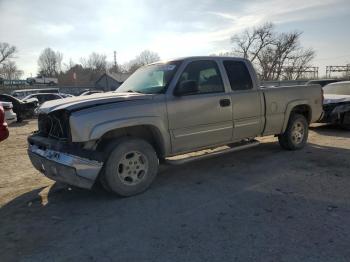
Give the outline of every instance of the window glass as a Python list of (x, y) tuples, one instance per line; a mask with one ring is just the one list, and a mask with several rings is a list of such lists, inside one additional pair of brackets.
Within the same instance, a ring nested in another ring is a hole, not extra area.
[(9, 98), (5, 97), (1, 97), (1, 100), (5, 102), (11, 102), (11, 100)]
[(196, 82), (198, 87), (198, 94), (205, 93), (211, 93), (224, 92), (224, 87), (220, 73), (217, 65), (215, 61), (205, 61), (194, 61), (187, 65), (187, 66), (181, 75), (179, 80), (178, 85), (185, 81), (189, 81), (191, 80)]
[(135, 92), (147, 94), (157, 94), (166, 92), (167, 87), (181, 62), (182, 61), (173, 61), (166, 63), (159, 63), (146, 66), (139, 69), (128, 78), (115, 92)]
[(243, 62), (237, 61), (224, 61), (224, 65), (231, 87), (232, 90), (248, 90), (253, 88), (252, 80), (248, 70), (246, 66)]

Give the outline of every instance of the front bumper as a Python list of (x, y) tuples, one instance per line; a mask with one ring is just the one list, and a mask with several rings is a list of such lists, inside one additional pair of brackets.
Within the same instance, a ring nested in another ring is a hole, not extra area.
[(16, 114), (11, 112), (7, 113), (5, 111), (5, 118), (8, 125), (9, 125), (17, 121), (17, 116)]
[(323, 106), (324, 112), (321, 118), (318, 122), (325, 123), (329, 123), (343, 125), (350, 125), (350, 102), (346, 102), (348, 103), (342, 103), (326, 104)]
[(30, 159), (34, 167), (42, 173), (49, 178), (53, 180), (62, 182), (79, 187), (84, 188), (91, 189), (102, 167), (103, 163), (97, 161), (84, 158), (66, 153), (53, 150), (49, 149), (42, 149), (37, 145), (33, 144), (29, 144), (28, 153)]

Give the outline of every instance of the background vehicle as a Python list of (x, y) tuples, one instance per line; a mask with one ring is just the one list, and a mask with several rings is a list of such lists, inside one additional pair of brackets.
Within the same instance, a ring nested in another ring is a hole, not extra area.
[(10, 125), (12, 123), (17, 121), (17, 116), (13, 111), (13, 106), (11, 102), (1, 102), (0, 100), (0, 104), (3, 108), (5, 115), (5, 119), (6, 123)]
[(93, 94), (102, 93), (103, 93), (103, 91), (97, 90), (87, 90), (89, 91), (85, 91), (78, 96), (84, 96)]
[(0, 105), (0, 142), (6, 139), (9, 135), (9, 133), (6, 121), (5, 120), (5, 115), (4, 110), (1, 104)]
[(227, 145), (231, 148), (221, 152), (231, 152), (258, 145), (254, 138), (260, 136), (277, 135), (282, 149), (295, 150), (305, 147), (308, 136), (308, 125), (320, 118), (322, 111), (322, 92), (319, 85), (260, 88), (253, 67), (249, 61), (241, 58), (217, 57), (191, 57), (162, 63), (156, 63), (141, 68), (132, 75), (115, 91), (67, 100), (63, 103), (59, 100), (47, 102), (40, 107), (38, 122), (39, 131), (28, 138), (29, 146), (28, 153), (34, 167), (51, 179), (90, 189), (98, 178), (105, 188), (120, 195), (129, 196), (142, 192), (148, 188), (156, 176), (159, 162), (177, 164), (194, 159), (176, 160), (171, 157), (187, 153)]
[(70, 94), (62, 93), (60, 93), (58, 94), (65, 98), (72, 97), (76, 97), (74, 95)]
[(50, 93), (36, 93), (38, 94), (33, 94), (29, 95), (21, 100), (23, 101), (27, 101), (33, 98), (36, 98), (38, 100), (39, 104), (40, 105), (45, 102), (57, 99), (62, 99), (65, 97), (60, 94)]
[(37, 76), (39, 77), (31, 78), (27, 78), (27, 83), (31, 85), (38, 84), (56, 85), (58, 84), (58, 79), (56, 78), (51, 77)]
[(35, 98), (31, 101), (27, 101), (25, 102), (18, 99), (9, 95), (4, 94), (0, 94), (0, 101), (9, 102), (13, 103), (13, 111), (16, 113), (17, 117), (17, 122), (21, 122), (24, 119), (28, 118), (33, 117), (35, 113), (34, 112), (38, 105), (38, 102)]
[(331, 83), (333, 83), (338, 82), (343, 80), (337, 79), (320, 79), (318, 80), (311, 80), (306, 83), (306, 85), (311, 85), (318, 84), (322, 86), (320, 87), (322, 87)]
[(350, 81), (343, 81), (341, 82), (340, 82), (329, 84), (323, 87), (324, 94), (328, 94), (345, 95), (350, 95)]
[(320, 122), (329, 123), (335, 124), (345, 128), (350, 128), (350, 81), (339, 82), (330, 84), (323, 87), (324, 95), (324, 100), (323, 107), (324, 113)]
[(11, 93), (12, 96), (18, 98), (18, 99), (22, 99), (27, 96), (31, 94), (44, 93), (59, 93), (59, 89), (57, 88), (42, 88), (38, 89), (28, 89), (16, 90)]

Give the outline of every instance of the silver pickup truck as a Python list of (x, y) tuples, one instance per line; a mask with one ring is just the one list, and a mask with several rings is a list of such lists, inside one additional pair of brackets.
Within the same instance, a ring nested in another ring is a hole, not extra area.
[[(34, 167), (51, 179), (84, 188), (90, 188), (99, 180), (105, 189), (123, 196), (129, 196), (142, 192), (148, 188), (156, 176), (159, 164), (163, 162), (177, 164), (204, 157), (192, 153), (188, 159), (175, 157), (186, 153), (221, 147), (223, 152), (230, 152), (257, 145), (256, 137), (273, 135), (278, 136), (279, 142), (283, 149), (294, 150), (303, 148), (307, 141), (309, 124), (318, 120), (322, 112), (322, 92), (319, 85), (266, 88), (260, 87), (254, 70), (250, 62), (244, 59), (227, 57), (188, 57), (144, 66), (129, 77), (117, 91), (112, 92), (45, 102), (40, 108), (38, 122), (38, 131), (28, 138), (29, 145), (28, 153)], [(214, 155), (221, 151), (213, 150)]]

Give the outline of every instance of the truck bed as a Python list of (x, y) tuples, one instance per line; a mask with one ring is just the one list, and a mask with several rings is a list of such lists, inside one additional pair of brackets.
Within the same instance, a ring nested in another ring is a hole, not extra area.
[(283, 128), (285, 121), (285, 117), (290, 115), (285, 113), (293, 108), (293, 103), (302, 101), (306, 104), (313, 105), (314, 110), (316, 109), (317, 111), (311, 112), (309, 122), (314, 122), (318, 120), (321, 116), (322, 112), (322, 103), (320, 94), (322, 91), (319, 85), (298, 85), (294, 86), (265, 87), (259, 88), (263, 94), (265, 102), (265, 126), (264, 130), (263, 135), (270, 135), (279, 134)]

